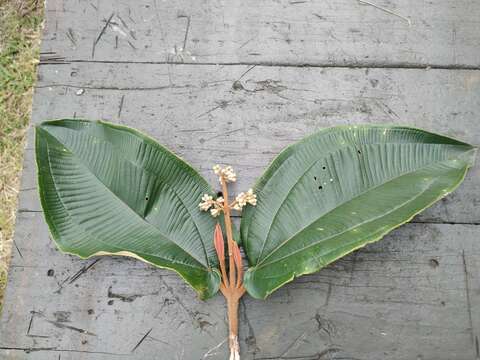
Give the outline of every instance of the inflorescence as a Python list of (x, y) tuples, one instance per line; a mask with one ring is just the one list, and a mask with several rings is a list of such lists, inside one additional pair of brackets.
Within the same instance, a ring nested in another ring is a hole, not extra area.
[[(213, 217), (217, 217), (224, 210), (225, 202), (224, 198), (221, 196), (215, 199), (210, 194), (203, 194), (199, 207), (202, 211), (206, 211), (210, 210), (210, 212)], [(242, 192), (236, 196), (235, 200), (230, 204), (228, 204), (229, 207), (238, 211), (241, 211), (243, 207), (249, 204), (255, 206), (257, 203), (257, 199), (256, 194), (253, 193), (253, 189), (250, 189), (246, 192)], [(215, 165), (213, 168), (214, 173), (219, 176), (220, 183), (224, 182), (227, 183), (236, 181), (236, 174), (231, 166), (227, 166), (223, 168), (219, 165)]]

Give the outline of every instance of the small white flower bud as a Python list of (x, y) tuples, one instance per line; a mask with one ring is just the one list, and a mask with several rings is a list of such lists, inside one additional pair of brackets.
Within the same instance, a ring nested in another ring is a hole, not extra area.
[(217, 217), (221, 212), (222, 211), (218, 208), (212, 208), (210, 211), (210, 212), (213, 217)]
[(222, 169), (221, 169), (220, 165), (216, 164), (217, 165), (213, 166), (213, 170), (216, 175), (220, 175)]
[(247, 192), (246, 197), (245, 196), (246, 202), (247, 202), (252, 205), (255, 206), (257, 202), (256, 194), (253, 193), (253, 189), (249, 189)]
[(230, 166), (226, 166), (225, 168), (221, 168), (220, 165), (215, 165), (213, 168), (215, 174), (219, 176), (219, 180), (221, 183), (223, 179), (226, 182), (235, 182), (236, 180), (236, 175), (232, 167)]
[(208, 211), (214, 204), (213, 197), (207, 194), (204, 194), (202, 197), (202, 202), (200, 202), (199, 207), (202, 211)]

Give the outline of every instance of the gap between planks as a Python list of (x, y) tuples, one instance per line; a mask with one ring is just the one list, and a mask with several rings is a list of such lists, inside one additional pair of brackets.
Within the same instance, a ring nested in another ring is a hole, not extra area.
[(413, 63), (384, 63), (360, 62), (339, 64), (325, 63), (299, 63), (267, 62), (186, 62), (154, 61), (106, 60), (65, 59), (64, 61), (54, 62), (45, 61), (39, 63), (40, 66), (55, 65), (62, 65), (74, 63), (118, 64), (133, 64), (152, 65), (201, 66), (243, 66), (276, 67), (305, 68), (336, 68), (359, 69), (398, 69), (431, 70), (463, 70), (480, 71), (480, 65), (453, 64), (449, 65)]

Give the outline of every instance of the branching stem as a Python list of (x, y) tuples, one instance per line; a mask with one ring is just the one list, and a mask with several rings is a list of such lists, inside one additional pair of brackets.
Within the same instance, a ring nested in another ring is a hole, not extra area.
[[(233, 237), (231, 218), (231, 207), (229, 204), (228, 190), (227, 183), (223, 177), (221, 177), (221, 183), (224, 201), (223, 211), (227, 241), (228, 257), (229, 264), (228, 271), (228, 278), (227, 278), (225, 258), (222, 254), (218, 254), (219, 258), (222, 275), (222, 281), (220, 289), (226, 299), (228, 312), (229, 332), (229, 336), (230, 360), (240, 360), (240, 356), (238, 338), (238, 313), (239, 301), (245, 292), (243, 284), (243, 266), (239, 248)], [(220, 251), (217, 248), (217, 253)]]

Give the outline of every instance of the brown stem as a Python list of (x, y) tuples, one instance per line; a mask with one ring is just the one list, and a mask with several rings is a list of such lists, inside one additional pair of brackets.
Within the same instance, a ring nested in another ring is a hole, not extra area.
[(240, 360), (240, 352), (238, 340), (238, 317), (239, 297), (228, 297), (227, 300), (228, 313), (229, 327), (229, 336), (230, 360)]
[(228, 251), (229, 259), (229, 284), (235, 284), (235, 269), (233, 257), (233, 238), (231, 221), (230, 214), (230, 207), (228, 204), (229, 200), (228, 193), (228, 188), (225, 179), (221, 178), (221, 183), (224, 200), (224, 217), (226, 230)]
[[(240, 254), (238, 246), (234, 241), (233, 236), (229, 202), (227, 184), (225, 179), (221, 178), (221, 182), (224, 201), (224, 206), (223, 211), (226, 231), (229, 260), (229, 280), (226, 274), (222, 269), (222, 275), (223, 281), (220, 289), (225, 297), (227, 302), (229, 329), (229, 336), (230, 360), (240, 360), (240, 353), (238, 341), (238, 313), (239, 301), (245, 292), (242, 279), (243, 271)], [(222, 268), (225, 268), (224, 256), (220, 261)]]

